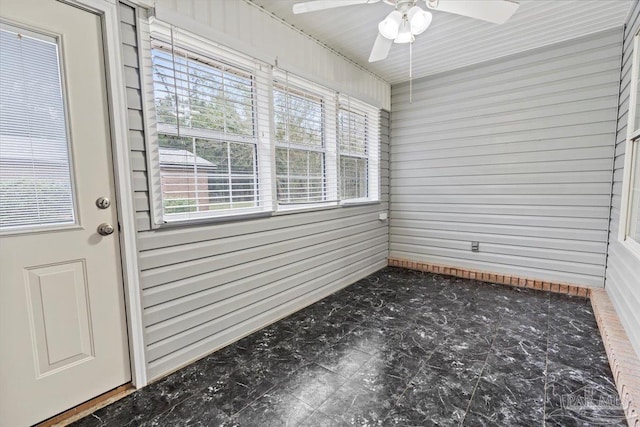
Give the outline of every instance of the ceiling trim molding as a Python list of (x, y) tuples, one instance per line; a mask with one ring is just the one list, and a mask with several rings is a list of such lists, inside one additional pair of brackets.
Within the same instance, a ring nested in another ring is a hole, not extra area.
[(263, 7), (250, 0), (244, 0), (244, 2), (266, 14), (275, 20), (313, 41), (322, 47), (330, 51), (352, 65), (387, 84), (391, 85), (391, 83), (379, 75), (364, 67), (345, 55), (339, 52), (332, 47), (291, 24)]

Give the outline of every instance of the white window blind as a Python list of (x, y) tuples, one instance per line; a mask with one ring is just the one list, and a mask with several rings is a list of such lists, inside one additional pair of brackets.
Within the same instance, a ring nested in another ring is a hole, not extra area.
[(73, 196), (65, 113), (61, 82), (58, 47), (55, 39), (2, 24), (0, 31), (0, 230), (4, 231), (47, 226), (74, 224), (76, 220)]
[(631, 153), (632, 157), (632, 175), (630, 193), (630, 206), (628, 224), (628, 236), (640, 244), (640, 153), (640, 140), (635, 140), (633, 144), (633, 148)]
[(363, 200), (378, 200), (379, 186), (379, 111), (374, 108), (356, 100), (340, 95), (338, 111), (338, 138), (340, 189), (340, 200), (354, 201)]
[(336, 199), (335, 168), (335, 132), (332, 132), (335, 112), (335, 98), (333, 93), (287, 73), (277, 72), (273, 87), (274, 119), (275, 127), (277, 200), (280, 205), (291, 205), (323, 203), (335, 203)]
[(271, 209), (268, 178), (258, 170), (266, 165), (258, 159), (265, 153), (259, 146), (259, 119), (257, 111), (256, 64), (222, 50), (208, 46), (206, 55), (191, 47), (203, 44), (200, 40), (184, 40), (190, 49), (183, 48), (181, 41), (190, 37), (171, 28), (169, 34), (155, 35), (152, 41), (153, 85), (158, 135), (157, 160), (159, 167), (163, 221), (193, 219), (259, 211)]

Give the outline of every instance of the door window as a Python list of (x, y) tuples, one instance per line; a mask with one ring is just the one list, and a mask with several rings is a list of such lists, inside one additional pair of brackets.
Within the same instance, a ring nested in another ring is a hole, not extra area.
[(2, 24), (0, 28), (0, 232), (76, 224), (70, 165), (67, 125), (61, 80), (59, 49), (56, 39)]

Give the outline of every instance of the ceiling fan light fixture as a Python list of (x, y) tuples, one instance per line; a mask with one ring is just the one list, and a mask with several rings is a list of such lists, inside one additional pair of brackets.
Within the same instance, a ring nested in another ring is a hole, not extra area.
[(400, 44), (407, 43), (412, 43), (415, 39), (415, 38), (411, 31), (410, 25), (408, 20), (404, 19), (401, 24), (399, 32), (397, 36), (394, 40), (394, 43)]
[(407, 17), (410, 27), (412, 35), (418, 35), (424, 32), (429, 26), (432, 20), (432, 13), (422, 10), (419, 6), (412, 6), (407, 13)]
[(379, 23), (378, 28), (381, 35), (386, 38), (392, 40), (396, 39), (398, 36), (400, 27), (403, 21), (403, 16), (398, 10), (394, 10), (382, 21)]

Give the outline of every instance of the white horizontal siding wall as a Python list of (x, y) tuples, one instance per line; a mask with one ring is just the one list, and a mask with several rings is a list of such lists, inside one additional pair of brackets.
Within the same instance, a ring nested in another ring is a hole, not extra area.
[(625, 158), (628, 112), (630, 99), (630, 87), (634, 36), (640, 28), (640, 4), (636, 2), (625, 29), (623, 59), (620, 88), (620, 107), (618, 115), (619, 120), (616, 145), (614, 180), (612, 206), (611, 229), (605, 288), (612, 301), (636, 352), (640, 356), (640, 260), (629, 251), (618, 239), (618, 235), (620, 223), (623, 173)]
[(260, 7), (246, 0), (157, 0), (155, 10), (156, 16), (161, 20), (190, 31), (290, 72), (354, 97), (383, 109), (390, 110), (390, 87), (388, 83), (305, 34), (295, 29)]
[(137, 47), (135, 9), (121, 3), (120, 8), (129, 114), (130, 140), (137, 215), (139, 258), (149, 378), (153, 380), (232, 342), (386, 266), (388, 254), (388, 225), (378, 219), (379, 212), (388, 212), (389, 175), (388, 171), (389, 117), (384, 111), (381, 118), (381, 203), (340, 208), (204, 226), (151, 230), (145, 146), (148, 142), (145, 133), (140, 88), (139, 60)]
[[(602, 288), (608, 223), (613, 144), (615, 138), (622, 34), (619, 28), (471, 67), (413, 81), (413, 103), (409, 103), (409, 83), (392, 85), (392, 108), (390, 256), (405, 259)], [(479, 253), (471, 252), (471, 241), (480, 241)]]

